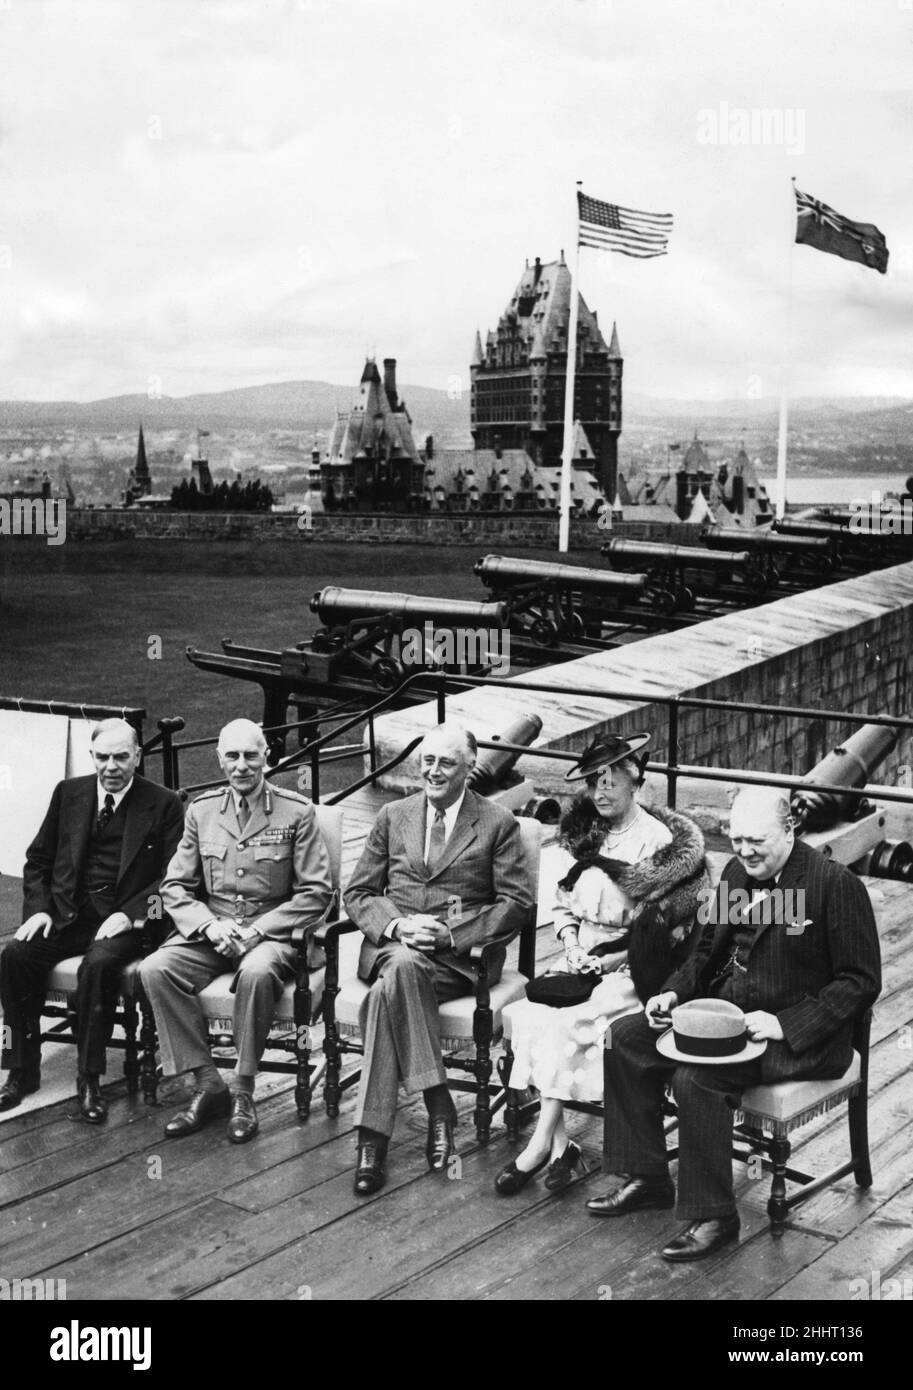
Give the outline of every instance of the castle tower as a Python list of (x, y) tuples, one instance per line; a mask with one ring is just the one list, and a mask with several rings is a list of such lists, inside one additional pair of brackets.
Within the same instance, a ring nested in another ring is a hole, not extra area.
[[(537, 464), (560, 467), (563, 436), (564, 397), (570, 311), (571, 276), (562, 254), (557, 262), (528, 264), (495, 332), (488, 332), (484, 343), (477, 332), (471, 364), (471, 428), (476, 449), (494, 448), (496, 434), (503, 449), (526, 449)], [(574, 413), (594, 451), (591, 465), (607, 498), (614, 498), (617, 487), (617, 450), (622, 421), (622, 361), (616, 328), (607, 346), (595, 315), (580, 296)]]

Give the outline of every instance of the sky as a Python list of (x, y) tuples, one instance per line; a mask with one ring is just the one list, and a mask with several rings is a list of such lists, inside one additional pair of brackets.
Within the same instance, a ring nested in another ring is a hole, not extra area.
[[(580, 252), (580, 290), (607, 330), (617, 319), (628, 392), (692, 399), (776, 397), (785, 371), (791, 395), (913, 395), (913, 0), (446, 0), (77, 0), (0, 0), (0, 399), (85, 400), (139, 391), (174, 395), (301, 378), (357, 384), (367, 354), (397, 357), (399, 381), (465, 392), (474, 333), (495, 327), (529, 258), (574, 257), (576, 180), (594, 197), (675, 217), (668, 256), (643, 262), (586, 248)], [(793, 175), (799, 188), (885, 233), (891, 256), (887, 275), (793, 243)]]

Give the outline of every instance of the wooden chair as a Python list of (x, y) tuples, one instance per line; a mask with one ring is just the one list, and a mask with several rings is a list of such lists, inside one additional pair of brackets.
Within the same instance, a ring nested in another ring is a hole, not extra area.
[[(286, 986), (277, 1004), (266, 1051), (281, 1051), (292, 1055), (290, 1060), (274, 1060), (265, 1055), (260, 1064), (261, 1071), (296, 1075), (295, 1100), (299, 1120), (304, 1122), (309, 1116), (313, 1087), (318, 1067), (311, 1068), (310, 1029), (319, 1017), (323, 1006), (326, 968), (308, 969), (308, 933), (303, 927), (293, 930), (292, 941), (299, 948), (295, 976)], [(213, 1048), (228, 1049), (233, 1047), (232, 1035), (234, 996), (231, 991), (235, 971), (229, 970), (209, 983), (198, 995)], [(335, 918), (338, 907), (341, 874), (343, 811), (339, 808), (315, 805), (316, 820), (328, 852), (334, 896), (328, 915)], [(141, 1036), (142, 1050), (141, 1073), (144, 1097), (149, 1104), (156, 1104), (157, 1076), (155, 1057), (157, 1039), (153, 1012), (140, 986), (139, 992), (143, 1023)], [(234, 1058), (214, 1056), (216, 1064), (223, 1067), (234, 1067)]]
[[(77, 1044), (77, 1019), (75, 1005), (79, 969), (83, 956), (77, 955), (60, 961), (50, 972), (46, 989), (46, 1002), (41, 1016), (59, 1020), (52, 1026), (40, 1032), (41, 1042)], [(124, 1038), (113, 1037), (107, 1047), (124, 1053), (124, 1072), (128, 1093), (137, 1093), (140, 1086), (140, 1065), (137, 1038), (140, 1019), (139, 1004), (139, 974), (140, 958), (127, 965), (122, 972), (115, 1017), (115, 1027), (120, 1026)], [(143, 955), (149, 954), (156, 942), (151, 928), (162, 925), (147, 921), (143, 929)]]
[[(762, 1159), (763, 1170), (773, 1175), (767, 1207), (773, 1236), (782, 1236), (789, 1212), (811, 1196), (852, 1173), (859, 1188), (867, 1189), (873, 1181), (869, 1150), (867, 1109), (870, 1031), (873, 1012), (869, 1009), (854, 1023), (852, 1063), (842, 1077), (832, 1080), (796, 1080), (747, 1088), (736, 1116), (736, 1138), (747, 1141), (746, 1151), (734, 1146), (734, 1157), (745, 1163), (755, 1154), (769, 1155)], [(847, 1107), (849, 1159), (817, 1178), (788, 1166), (791, 1150), (789, 1135), (814, 1117), (845, 1103)], [(786, 1179), (799, 1184), (798, 1189), (787, 1196)]]
[[(842, 1077), (830, 1080), (795, 1080), (751, 1086), (743, 1092), (741, 1104), (735, 1115), (733, 1159), (746, 1164), (759, 1157), (763, 1171), (773, 1175), (767, 1206), (773, 1237), (782, 1236), (789, 1211), (820, 1191), (853, 1172), (858, 1187), (865, 1189), (872, 1185), (867, 1116), (869, 1048), (872, 1012), (869, 1008), (854, 1022), (852, 1062)], [(846, 1102), (850, 1153), (846, 1161), (818, 1177), (788, 1167), (792, 1147), (788, 1136), (802, 1125)], [(677, 1126), (676, 1105), (669, 1099), (664, 1104), (664, 1112), (674, 1119), (666, 1133), (673, 1136)], [(798, 1189), (787, 1196), (786, 1180), (799, 1184)], [(668, 1150), (670, 1159), (678, 1157), (678, 1147), (673, 1144)]]
[[(489, 1139), (492, 1116), (506, 1103), (504, 1085), (492, 1082), (491, 1046), (501, 1040), (503, 1008), (523, 996), (534, 967), (541, 827), (537, 821), (521, 816), (518, 820), (534, 904), (519, 934), (518, 971), (505, 968), (496, 984), (489, 984), (488, 965), (492, 951), (501, 943), (489, 943), (473, 948), (470, 956), (479, 968), (475, 992), (440, 1005), (441, 1044), (446, 1069), (465, 1074), (449, 1081), (452, 1088), (475, 1094), (474, 1123), (480, 1144)], [(357, 1083), (361, 1074), (360, 1067), (341, 1079), (341, 1059), (345, 1053), (363, 1054), (358, 1013), (370, 987), (357, 977), (357, 961), (363, 936), (349, 919), (342, 919), (322, 927), (316, 939), (324, 945), (327, 959), (324, 999), (325, 1052), (327, 1061), (325, 1092), (327, 1114), (338, 1116), (341, 1093)], [(458, 1055), (471, 1050), (469, 1059)]]

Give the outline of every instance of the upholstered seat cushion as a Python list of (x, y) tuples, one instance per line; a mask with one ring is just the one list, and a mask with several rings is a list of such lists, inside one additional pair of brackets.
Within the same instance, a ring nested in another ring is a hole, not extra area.
[[(441, 1004), (440, 1011), (442, 1048), (446, 1051), (470, 1044), (473, 1039), (473, 1015), (475, 1007), (474, 993)], [(370, 988), (358, 978), (348, 978), (342, 986), (335, 1002), (335, 1017), (341, 1033), (349, 1035), (359, 1032), (359, 1010)], [(491, 987), (490, 994), (494, 1036), (498, 1035), (502, 1025), (502, 1011), (511, 1003), (525, 995), (526, 977), (513, 970), (505, 969), (496, 985)]]
[[(225, 975), (219, 975), (200, 992), (199, 998), (203, 1008), (203, 1015), (212, 1033), (231, 1033), (236, 998), (231, 991), (231, 984), (235, 973), (226, 971)], [(291, 1033), (295, 1026), (295, 980), (290, 980), (281, 994), (273, 1020), (272, 1032), (277, 1033)], [(326, 971), (322, 968), (310, 971), (309, 982), (311, 989), (311, 1015), (312, 1019), (323, 998), (323, 987)]]
[[(52, 970), (48, 978), (46, 998), (48, 1002), (58, 1004), (67, 1004), (67, 996), (76, 994), (78, 971), (84, 956), (78, 955), (61, 960)], [(121, 996), (132, 998), (136, 996), (140, 961), (134, 961), (127, 965), (122, 973), (121, 986)]]
[(753, 1086), (744, 1091), (738, 1116), (748, 1124), (762, 1124), (766, 1122), (779, 1128), (790, 1129), (825, 1111), (845, 1098), (848, 1092), (857, 1087), (861, 1077), (861, 1062), (858, 1052), (854, 1052), (851, 1064), (842, 1077), (829, 1080), (797, 1080)]

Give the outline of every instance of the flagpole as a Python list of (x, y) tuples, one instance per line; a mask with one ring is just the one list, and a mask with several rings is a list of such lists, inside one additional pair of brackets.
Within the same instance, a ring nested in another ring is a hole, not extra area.
[(793, 262), (796, 227), (795, 177), (793, 175), (790, 187), (791, 205), (791, 224), (786, 283), (786, 318), (784, 347), (781, 371), (775, 509), (776, 520), (780, 520), (785, 516), (786, 494), (788, 419), (788, 403), (790, 384), (792, 345)]
[[(575, 192), (575, 228), (574, 235), (575, 247), (574, 266), (571, 279), (570, 308), (564, 413), (564, 429), (559, 504), (559, 553), (567, 553), (569, 546), (569, 528), (572, 460), (574, 432), (574, 412), (577, 336), (579, 312), (579, 267), (580, 259), (579, 208)], [(581, 188), (581, 181), (577, 181), (577, 189)]]

